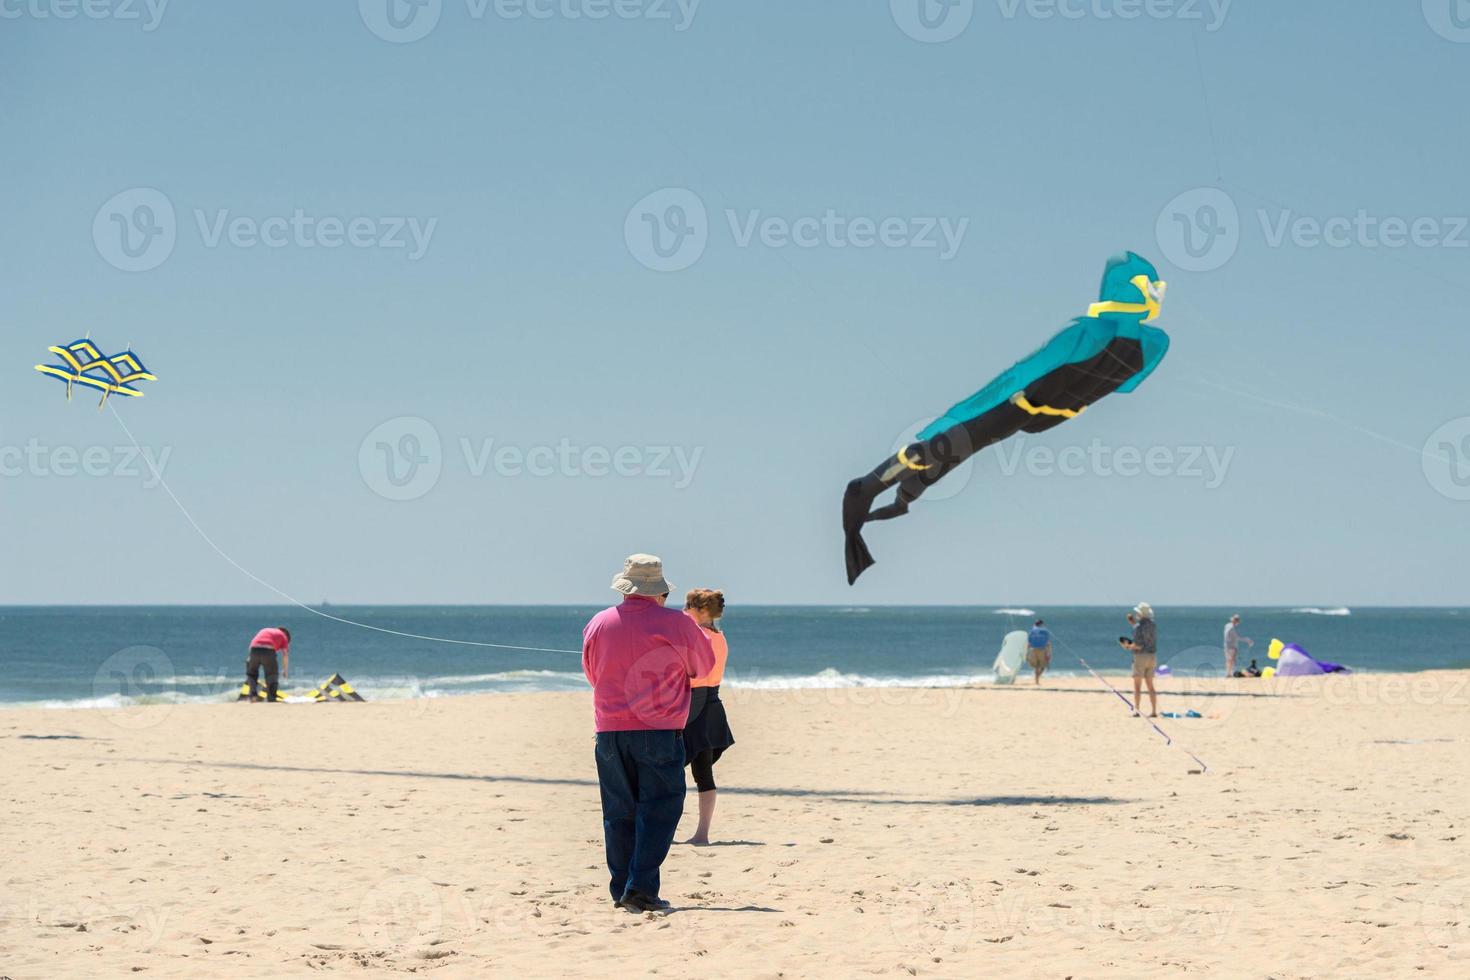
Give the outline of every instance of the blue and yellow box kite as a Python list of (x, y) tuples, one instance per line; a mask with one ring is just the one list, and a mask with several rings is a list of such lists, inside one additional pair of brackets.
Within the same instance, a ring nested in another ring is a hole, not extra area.
[(62, 346), (50, 346), (49, 351), (59, 356), (63, 363), (52, 365), (36, 365), (34, 369), (67, 384), (67, 400), (71, 400), (73, 385), (82, 385), (103, 391), (99, 409), (113, 393), (141, 398), (144, 393), (132, 384), (139, 381), (157, 381), (156, 376), (149, 372), (135, 353), (130, 349), (114, 355), (104, 355), (90, 340), (84, 338)]

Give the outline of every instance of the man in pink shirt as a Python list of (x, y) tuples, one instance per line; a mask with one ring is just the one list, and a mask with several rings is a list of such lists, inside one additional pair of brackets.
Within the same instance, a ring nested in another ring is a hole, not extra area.
[[(246, 667), (249, 703), (256, 703), (259, 673), (264, 672), (266, 684), (266, 703), (277, 703), (278, 678), (289, 674), (289, 657), (290, 631), (283, 627), (269, 627), (259, 631), (251, 642)], [(278, 671), (277, 656), (279, 651), (282, 661)]]
[(688, 718), (691, 679), (710, 673), (716, 660), (709, 641), (692, 619), (663, 605), (672, 587), (664, 578), (660, 558), (638, 553), (629, 558), (610, 586), (625, 596), (622, 602), (595, 615), (584, 629), (583, 668), (593, 689), (596, 730), (596, 751), (611, 894), (617, 906), (639, 912), (669, 909), (669, 903), (660, 899), (660, 867), (670, 849), (683, 808), (685, 793), (683, 730)]

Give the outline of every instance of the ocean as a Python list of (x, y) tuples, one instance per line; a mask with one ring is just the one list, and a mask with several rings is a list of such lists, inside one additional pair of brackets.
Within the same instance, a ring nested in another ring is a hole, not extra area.
[[(281, 688), (296, 694), (339, 672), (368, 699), (434, 698), (486, 692), (585, 690), (578, 653), (582, 625), (598, 606), (470, 607), (330, 606), (322, 612), (388, 630), (444, 638), (557, 649), (569, 652), (516, 651), (416, 640), (337, 623), (291, 607), (47, 607), (0, 607), (0, 707), (113, 707), (135, 703), (231, 701), (238, 693), (248, 641), (261, 626), (286, 625), (294, 634), (290, 678)], [(1128, 630), (1121, 607), (872, 607), (734, 606), (723, 621), (731, 652), (725, 685), (736, 688), (951, 686), (994, 682), (990, 668), (1004, 634), (1042, 616), (1055, 636), (1053, 676), (1084, 676), (1083, 659), (1101, 674), (1126, 674), (1128, 660), (1115, 641)], [(1255, 650), (1242, 652), (1241, 667), (1256, 655), (1264, 667), (1270, 638), (1298, 643), (1314, 655), (1358, 670), (1396, 672), (1470, 667), (1470, 610), (1443, 608), (1162, 608), (1157, 609), (1160, 660), (1179, 674), (1220, 677), (1222, 626), (1231, 611), (1243, 614), (1242, 634), (1256, 640)]]

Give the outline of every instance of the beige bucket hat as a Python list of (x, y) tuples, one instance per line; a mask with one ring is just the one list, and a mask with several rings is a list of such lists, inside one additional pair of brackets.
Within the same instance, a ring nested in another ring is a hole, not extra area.
[(1133, 610), (1137, 615), (1145, 619), (1152, 619), (1154, 615), (1151, 605), (1146, 602), (1140, 602)]
[(664, 578), (661, 558), (646, 554), (634, 554), (625, 559), (623, 571), (614, 577), (611, 583), (611, 588), (625, 595), (656, 597), (673, 592), (673, 586)]

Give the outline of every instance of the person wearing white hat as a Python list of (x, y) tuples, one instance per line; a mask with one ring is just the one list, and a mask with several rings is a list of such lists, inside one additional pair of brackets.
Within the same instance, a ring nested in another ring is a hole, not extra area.
[(1157, 661), (1157, 629), (1152, 608), (1148, 603), (1142, 602), (1136, 605), (1128, 618), (1133, 627), (1132, 638), (1120, 638), (1120, 645), (1133, 652), (1132, 674), (1134, 694), (1133, 705), (1135, 714), (1139, 714), (1142, 689), (1146, 684), (1151, 706), (1150, 718), (1158, 717), (1156, 693), (1154, 683)]
[(620, 604), (595, 614), (584, 629), (583, 668), (594, 694), (596, 750), (610, 891), (616, 906), (637, 912), (668, 910), (669, 903), (660, 899), (660, 868), (671, 847), (685, 802), (685, 752), (682, 735), (690, 710), (691, 680), (712, 672), (716, 658), (710, 642), (692, 618), (663, 605), (672, 588), (664, 577), (661, 558), (637, 553), (625, 559), (623, 571), (612, 579), (611, 587), (625, 596)]

